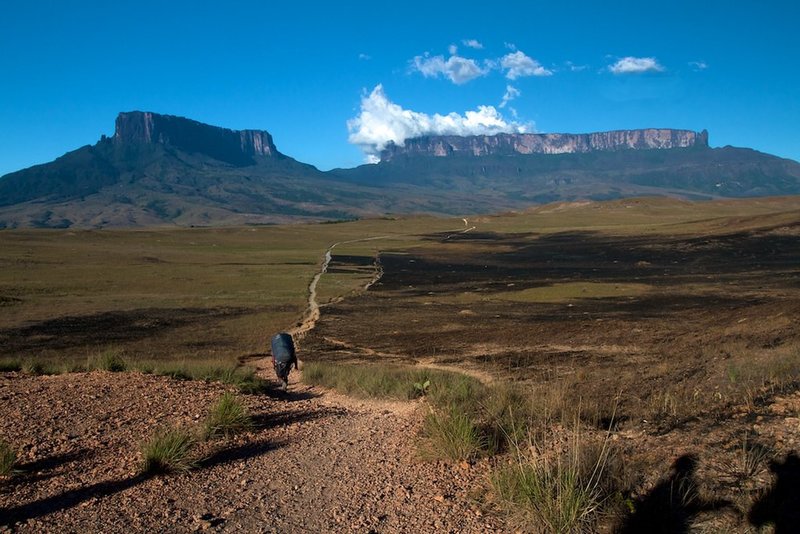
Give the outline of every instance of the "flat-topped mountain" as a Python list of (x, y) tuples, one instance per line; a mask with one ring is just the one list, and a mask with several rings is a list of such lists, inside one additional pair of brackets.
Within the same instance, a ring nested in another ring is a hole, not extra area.
[(335, 220), (388, 214), (419, 213), (460, 215), (525, 208), (538, 203), (584, 199), (597, 200), (647, 195), (700, 199), (800, 194), (800, 163), (747, 149), (708, 147), (708, 133), (668, 129), (629, 130), (583, 134), (503, 134), (492, 136), (432, 136), (406, 140), (403, 146), (389, 145), (379, 164), (324, 172), (280, 153), (268, 131), (219, 128), (181, 117), (138, 111), (119, 113), (113, 137), (104, 136), (94, 145), (81, 147), (49, 163), (18, 171), (0, 178), (0, 228), (31, 227), (106, 227), (164, 225), (266, 224), (308, 220)]
[(118, 144), (158, 144), (171, 145), (178, 149), (191, 153), (202, 153), (218, 160), (236, 165), (254, 164), (254, 156), (283, 158), (284, 156), (277, 150), (269, 133), (261, 130), (244, 130), (238, 131), (211, 126), (187, 118), (146, 112), (134, 111), (120, 113), (116, 119), (114, 141)]
[(390, 161), (400, 156), (424, 155), (441, 157), (462, 154), (474, 156), (528, 154), (568, 154), (601, 151), (661, 149), (699, 147), (708, 147), (708, 131), (699, 132), (670, 129), (639, 129), (577, 134), (552, 133), (546, 134), (507, 134), (468, 136), (426, 136), (406, 140), (402, 146), (391, 143), (381, 152), (381, 161)]

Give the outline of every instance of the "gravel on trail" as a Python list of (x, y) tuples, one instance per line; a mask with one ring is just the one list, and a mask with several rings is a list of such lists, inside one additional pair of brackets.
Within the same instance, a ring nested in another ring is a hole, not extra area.
[(178, 380), (135, 373), (95, 372), (38, 377), (14, 373), (0, 373), (0, 437), (17, 449), (20, 473), (0, 482), (0, 531), (33, 532), (162, 532), (231, 531), (242, 532), (505, 532), (503, 520), (486, 509), (483, 501), (489, 468), (487, 463), (453, 465), (441, 462), (421, 462), (416, 456), (416, 441), (425, 408), (423, 401), (401, 403), (360, 401), (294, 382), (286, 395), (241, 395), (257, 424), (256, 429), (238, 436), (201, 444), (196, 468), (186, 473), (149, 476), (140, 475), (140, 444), (160, 428), (168, 426), (199, 428), (211, 405), (229, 388), (220, 384)]

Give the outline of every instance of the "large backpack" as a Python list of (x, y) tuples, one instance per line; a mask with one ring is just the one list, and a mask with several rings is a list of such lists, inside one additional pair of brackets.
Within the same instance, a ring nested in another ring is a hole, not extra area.
[(287, 363), (295, 361), (295, 347), (291, 335), (284, 332), (282, 332), (277, 334), (272, 338), (271, 343), (272, 354), (276, 362), (281, 363)]

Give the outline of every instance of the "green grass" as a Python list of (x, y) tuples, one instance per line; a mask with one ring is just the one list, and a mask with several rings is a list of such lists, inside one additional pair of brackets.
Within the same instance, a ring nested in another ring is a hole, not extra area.
[(268, 382), (258, 377), (252, 368), (210, 360), (172, 362), (160, 360), (144, 360), (134, 362), (131, 367), (143, 373), (169, 377), (180, 380), (194, 380), (210, 382), (219, 382), (235, 386), (243, 393), (263, 393), (268, 387)]
[[(326, 362), (309, 362), (304, 365), (302, 378), (305, 383), (331, 388), (345, 394), (363, 398), (375, 398), (405, 400), (415, 399), (426, 394), (432, 398), (449, 395), (454, 389), (463, 388), (460, 384), (464, 382), (477, 383), (474, 379), (456, 373), (394, 365), (376, 364), (338, 364)], [(431, 382), (424, 392), (421, 386), (427, 381)]]
[(178, 428), (169, 428), (156, 431), (154, 435), (141, 445), (142, 465), (141, 469), (143, 473), (150, 474), (173, 472), (182, 472), (190, 470), (195, 464), (192, 454), (197, 442), (195, 437), (189, 430)]
[(22, 371), (25, 373), (37, 376), (60, 374), (62, 370), (60, 366), (50, 361), (37, 359), (27, 359), (22, 364)]
[(471, 415), (463, 412), (453, 406), (451, 408), (432, 408), (425, 418), (422, 434), (423, 440), (420, 446), (420, 453), (423, 458), (430, 459), (444, 459), (454, 461), (467, 461), (475, 459), (487, 450), (487, 440)]
[(123, 357), (121, 353), (115, 350), (107, 350), (88, 360), (87, 365), (87, 369), (97, 369), (112, 372), (123, 372), (127, 370), (128, 366), (127, 362)]
[(0, 476), (9, 476), (13, 474), (17, 459), (16, 451), (4, 440), (0, 440)]
[(486, 386), (474, 378), (460, 373), (384, 364), (339, 364), (328, 362), (310, 362), (305, 364), (303, 371), (303, 382), (334, 389), (345, 394), (366, 398), (406, 400), (424, 396), (430, 405), (431, 411), (426, 417), (419, 448), (422, 456), (429, 459), (437, 458), (456, 461), (472, 459), (482, 455), (491, 455), (508, 448), (510, 438), (527, 433), (529, 429), (553, 419), (552, 413), (557, 413), (561, 418), (565, 412), (563, 406), (555, 407), (557, 401), (565, 402), (563, 397), (555, 398), (543, 388), (532, 391), (525, 391), (513, 385), (499, 382)]
[(593, 446), (581, 436), (577, 424), (566, 452), (554, 455), (552, 446), (538, 447), (531, 441), (516, 444), (514, 450), (514, 460), (495, 468), (490, 479), (494, 494), (502, 505), (524, 528), (538, 532), (559, 533), (592, 532), (601, 513), (613, 507), (612, 496), (619, 496), (623, 467), (617, 456), (612, 454), (608, 438), (598, 446)]
[[(218, 365), (235, 365), (237, 356), (265, 351), (265, 332), (279, 332), (295, 322), (305, 308), (308, 284), (318, 268), (324, 252), (330, 244), (387, 235), (379, 240), (343, 244), (336, 253), (373, 256), (382, 248), (403, 249), (420, 244), (424, 233), (459, 228), (461, 220), (414, 217), (395, 220), (365, 220), (332, 225), (306, 224), (264, 227), (181, 229), (94, 230), (5, 230), (0, 232), (0, 248), (3, 252), (4, 268), (0, 270), (0, 299), (4, 313), (0, 314), (0, 330), (14, 329), (37, 323), (67, 317), (81, 317), (86, 326), (78, 343), (38, 350), (36, 358), (62, 363), (70, 361), (85, 365), (87, 355), (103, 350), (105, 331), (91, 337), (94, 315), (114, 313), (119, 319), (120, 340), (115, 342), (116, 348), (125, 354), (128, 364), (147, 359), (170, 361), (189, 359), (215, 360)], [(335, 276), (329, 284), (325, 278), (319, 284), (326, 300), (363, 286), (365, 274), (356, 272), (349, 276)], [(15, 357), (29, 349), (14, 350), (0, 346), (0, 357)], [(167, 319), (147, 320), (149, 310), (165, 315)], [(175, 311), (177, 320), (168, 318)], [(140, 333), (128, 337), (128, 331)]]
[(252, 429), (255, 424), (247, 409), (237, 397), (231, 393), (224, 393), (217, 402), (210, 410), (204, 424), (204, 435), (206, 438), (227, 437)]
[(13, 358), (0, 358), (0, 372), (18, 372), (22, 370), (23, 366), (19, 359)]

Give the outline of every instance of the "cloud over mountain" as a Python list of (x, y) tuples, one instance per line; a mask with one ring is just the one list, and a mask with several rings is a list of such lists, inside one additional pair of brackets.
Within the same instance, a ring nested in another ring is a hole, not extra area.
[(531, 125), (506, 120), (494, 106), (478, 106), (477, 110), (467, 111), (463, 114), (452, 112), (445, 115), (436, 114), (432, 115), (405, 109), (389, 100), (382, 85), (378, 84), (369, 94), (365, 93), (362, 97), (359, 114), (347, 122), (350, 143), (358, 146), (364, 152), (366, 161), (372, 163), (379, 161), (379, 153), (391, 142), (402, 146), (406, 139), (427, 135), (493, 135), (499, 133), (521, 133), (531, 129)]

